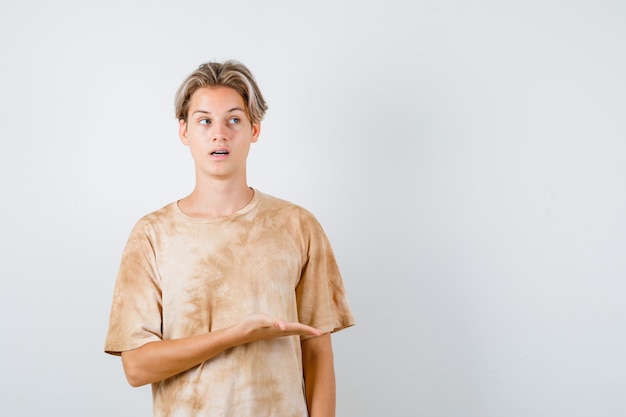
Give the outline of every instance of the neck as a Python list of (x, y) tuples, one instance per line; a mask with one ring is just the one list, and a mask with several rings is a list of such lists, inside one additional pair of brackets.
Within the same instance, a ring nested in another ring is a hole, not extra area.
[(254, 195), (254, 191), (249, 187), (244, 179), (243, 181), (224, 181), (216, 180), (206, 183), (201, 184), (197, 182), (195, 187), (192, 193), (178, 201), (179, 208), (186, 214), (192, 217), (207, 218), (217, 218), (226, 217), (234, 213), (247, 205)]

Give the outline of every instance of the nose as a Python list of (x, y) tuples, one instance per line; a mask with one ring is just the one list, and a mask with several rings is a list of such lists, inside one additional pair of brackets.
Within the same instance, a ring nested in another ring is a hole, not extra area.
[(216, 124), (213, 126), (212, 133), (212, 140), (215, 141), (225, 141), (228, 139), (227, 132), (227, 127), (221, 124)]

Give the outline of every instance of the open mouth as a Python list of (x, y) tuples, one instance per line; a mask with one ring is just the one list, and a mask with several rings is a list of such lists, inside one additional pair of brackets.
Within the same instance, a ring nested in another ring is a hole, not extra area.
[(229, 153), (228, 151), (224, 150), (219, 150), (211, 152), (211, 155), (228, 155)]

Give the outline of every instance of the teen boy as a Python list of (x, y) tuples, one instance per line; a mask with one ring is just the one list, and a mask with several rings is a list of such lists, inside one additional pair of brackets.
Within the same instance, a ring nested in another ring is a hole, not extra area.
[(335, 381), (330, 333), (354, 324), (336, 262), (326, 235), (312, 214), (300, 207), (250, 188), (247, 183), (246, 161), (250, 145), (258, 140), (262, 120), (267, 107), (255, 80), (247, 67), (235, 61), (205, 63), (188, 76), (177, 92), (175, 104), (181, 142), (189, 147), (195, 166), (196, 185), (191, 194), (141, 218), (132, 231), (124, 251), (115, 287), (105, 352), (121, 356), (126, 376), (132, 387), (152, 383), (154, 415), (159, 417), (208, 416), (265, 417), (326, 417), (335, 415)]

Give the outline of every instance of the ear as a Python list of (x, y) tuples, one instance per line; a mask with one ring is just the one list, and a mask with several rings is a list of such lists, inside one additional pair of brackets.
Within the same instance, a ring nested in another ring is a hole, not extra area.
[(261, 124), (259, 123), (253, 123), (252, 126), (252, 136), (251, 143), (256, 143), (260, 134), (261, 126)]
[(186, 122), (184, 119), (180, 119), (179, 122), (179, 136), (183, 145), (188, 147), (189, 143), (187, 136), (187, 127)]

